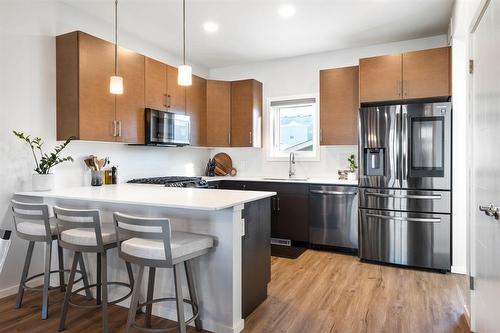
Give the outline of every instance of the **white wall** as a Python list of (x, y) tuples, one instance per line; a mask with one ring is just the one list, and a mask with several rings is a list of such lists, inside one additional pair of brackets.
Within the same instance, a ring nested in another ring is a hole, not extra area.
[[(47, 148), (55, 145), (56, 129), (55, 35), (78, 29), (111, 40), (113, 30), (111, 26), (104, 25), (67, 6), (48, 1), (1, 1), (0, 6), (0, 154), (3, 161), (0, 165), (0, 228), (12, 229), (13, 225), (8, 203), (15, 191), (30, 190), (32, 170), (34, 166), (30, 151), (25, 145), (12, 135), (12, 130), (19, 130), (45, 139)], [(88, 155), (109, 156), (113, 163), (119, 166), (119, 174), (122, 180), (138, 177), (169, 175), (198, 175), (203, 173), (209, 150), (192, 148), (176, 148), (134, 147), (120, 144), (85, 142), (72, 142), (66, 153), (74, 157), (76, 162), (55, 167), (56, 186), (80, 186), (89, 183), (89, 175), (83, 163), (83, 158)], [(27, 244), (26, 242), (14, 239), (5, 265), (0, 277), (0, 297), (16, 291), (15, 286), (19, 280)], [(121, 39), (126, 47), (172, 64), (180, 63), (180, 60), (148, 44), (144, 44), (139, 40), (122, 35)], [(37, 250), (33, 259), (32, 272), (42, 272), (43, 257)], [(208, 71), (201, 67), (194, 67), (198, 74), (206, 76)]]

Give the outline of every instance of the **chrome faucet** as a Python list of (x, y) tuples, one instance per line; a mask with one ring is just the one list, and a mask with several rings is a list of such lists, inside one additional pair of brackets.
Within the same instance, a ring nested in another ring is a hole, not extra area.
[(289, 159), (289, 178), (291, 178), (295, 177), (295, 154), (294, 152), (290, 152)]

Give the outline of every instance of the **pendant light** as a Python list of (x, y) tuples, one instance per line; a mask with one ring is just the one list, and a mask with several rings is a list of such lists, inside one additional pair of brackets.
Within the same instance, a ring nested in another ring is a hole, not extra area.
[(183, 0), (183, 64), (178, 67), (178, 85), (183, 86), (192, 86), (192, 70), (191, 66), (187, 65), (186, 62), (186, 11), (185, 0)]
[(115, 30), (114, 57), (114, 75), (110, 77), (110, 85), (109, 89), (111, 94), (123, 94), (123, 78), (120, 76), (118, 76), (118, 57), (117, 30), (117, 12), (118, 0), (115, 0)]

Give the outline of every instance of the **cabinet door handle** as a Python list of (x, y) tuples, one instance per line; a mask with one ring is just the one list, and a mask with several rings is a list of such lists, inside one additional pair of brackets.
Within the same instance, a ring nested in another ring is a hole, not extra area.
[(252, 131), (249, 131), (249, 144), (252, 144), (253, 139), (252, 136)]
[(231, 131), (228, 131), (228, 145), (231, 145)]
[(122, 121), (120, 121), (122, 120), (118, 121), (117, 120), (118, 126), (117, 136), (120, 137), (122, 136)]
[(321, 127), (320, 132), (320, 144), (323, 143), (323, 130)]
[(409, 85), (407, 80), (404, 80), (403, 83), (403, 87), (404, 97), (408, 97), (409, 89)]
[(280, 199), (281, 198), (277, 197), (277, 209), (276, 209), (279, 213), (280, 209)]
[(167, 108), (170, 108), (171, 106), (171, 96), (169, 93), (167, 96)]
[(112, 136), (115, 137), (117, 136), (116, 132), (117, 134), (116, 120), (113, 120), (112, 123)]

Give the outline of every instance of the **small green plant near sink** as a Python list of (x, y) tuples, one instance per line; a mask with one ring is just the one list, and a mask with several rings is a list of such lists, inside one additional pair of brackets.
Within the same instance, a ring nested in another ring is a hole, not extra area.
[(356, 172), (357, 167), (358, 168), (356, 164), (355, 156), (353, 153), (347, 160), (349, 164), (350, 173), (351, 172)]
[(355, 181), (357, 179), (356, 170), (358, 167), (356, 163), (356, 159), (354, 154), (351, 154), (349, 158), (347, 160), (349, 164), (349, 171), (347, 174), (347, 179), (351, 181)]
[(34, 174), (32, 180), (33, 190), (40, 191), (49, 190), (53, 189), (54, 183), (54, 178), (52, 173), (50, 172), (53, 167), (61, 163), (68, 161), (74, 162), (72, 156), (60, 157), (61, 153), (74, 138), (74, 137), (68, 138), (63, 144), (55, 146), (54, 150), (49, 153), (44, 153), (43, 148), (44, 142), (40, 137), (30, 138), (32, 137), (22, 132), (18, 132), (14, 130), (13, 134), (21, 140), (25, 142), (30, 146), (35, 164)]

